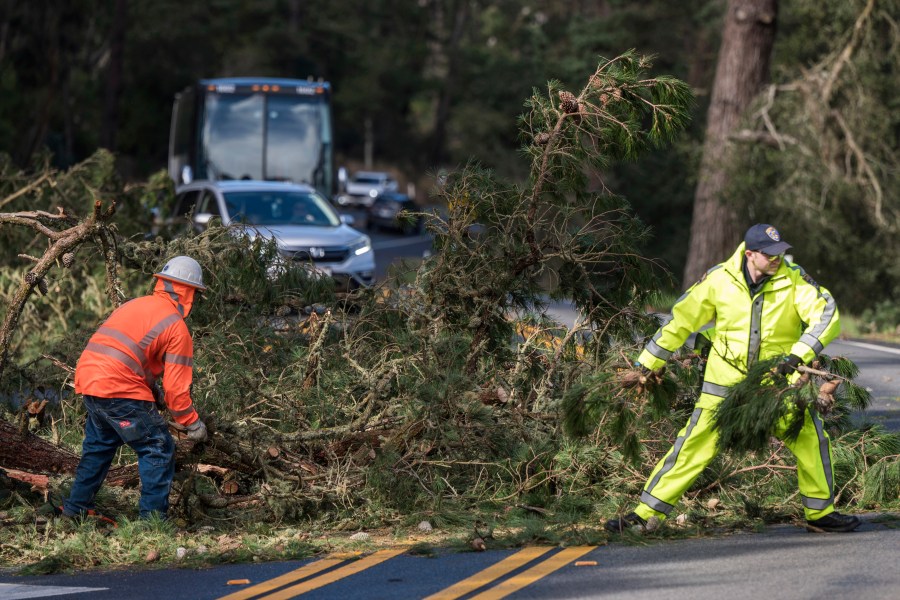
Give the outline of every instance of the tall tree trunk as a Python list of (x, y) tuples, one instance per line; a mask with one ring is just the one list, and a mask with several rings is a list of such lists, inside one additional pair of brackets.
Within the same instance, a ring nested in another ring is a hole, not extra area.
[(44, 54), (39, 63), (39, 68), (43, 69), (46, 83), (40, 94), (42, 98), (37, 100), (37, 90), (34, 98), (37, 103), (33, 115), (29, 115), (30, 124), (24, 136), (23, 143), (15, 150), (16, 162), (24, 166), (45, 143), (57, 97), (63, 58), (60, 51), (61, 37), (60, 10), (55, 11), (48, 7), (39, 7), (43, 28), (42, 35), (36, 37), (47, 46), (41, 49)]
[(695, 197), (688, 255), (682, 286), (687, 287), (700, 278), (709, 267), (725, 259), (739, 241), (743, 227), (733, 209), (723, 202), (722, 195), (727, 184), (726, 169), (731, 151), (728, 137), (751, 102), (768, 80), (771, 54), (776, 28), (777, 0), (729, 0), (710, 104), (702, 159)]
[[(438, 49), (439, 56), (435, 60), (444, 67), (444, 75), (436, 105), (431, 160), (432, 167), (442, 165), (445, 156), (446, 134), (447, 124), (450, 114), (452, 95), (456, 90), (455, 80), (457, 75), (459, 58), (458, 53), (459, 46), (469, 20), (469, 0), (448, 3), (449, 13), (444, 12), (445, 6), (438, 6), (438, 26), (443, 25), (451, 27), (449, 34), (439, 31), (439, 35), (444, 41)], [(446, 23), (451, 18), (452, 22)]]
[(119, 113), (119, 104), (122, 87), (125, 39), (127, 23), (127, 0), (114, 0), (114, 17), (110, 37), (110, 60), (107, 74), (100, 145), (112, 151), (116, 150), (116, 135), (118, 127)]
[(302, 17), (303, 13), (302, 9), (303, 0), (289, 0), (288, 5), (288, 31), (293, 35), (299, 34), (301, 29), (301, 25), (303, 21)]

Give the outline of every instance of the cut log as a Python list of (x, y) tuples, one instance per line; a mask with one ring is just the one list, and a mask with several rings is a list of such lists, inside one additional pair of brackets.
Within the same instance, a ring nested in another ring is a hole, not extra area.
[[(30, 432), (21, 430), (15, 425), (0, 418), (0, 437), (3, 441), (0, 445), (0, 467), (35, 474), (74, 474), (80, 459), (79, 455), (52, 443)], [(202, 456), (204, 463), (246, 474), (253, 474), (257, 468), (245, 462), (247, 453), (235, 452), (235, 444), (231, 444), (221, 438), (213, 438), (207, 446)], [(111, 468), (105, 481), (106, 485), (121, 487), (133, 486), (139, 483), (137, 463)], [(192, 441), (181, 440), (176, 443), (176, 464), (194, 463), (198, 457), (194, 452), (195, 445)], [(225, 451), (215, 447), (220, 441)]]
[(77, 454), (71, 452), (27, 431), (22, 431), (15, 425), (0, 418), (0, 437), (3, 441), (0, 445), (0, 467), (15, 469), (32, 473), (51, 474), (74, 473), (80, 458)]
[(5, 469), (5, 473), (8, 477), (31, 485), (33, 491), (38, 491), (45, 492), (49, 486), (49, 477), (46, 475), (33, 474), (13, 469)]

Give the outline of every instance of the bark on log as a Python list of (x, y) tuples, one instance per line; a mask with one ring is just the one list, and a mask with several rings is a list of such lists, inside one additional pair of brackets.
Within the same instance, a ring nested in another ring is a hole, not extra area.
[(80, 458), (77, 454), (73, 453), (29, 432), (23, 432), (15, 425), (7, 421), (0, 419), (0, 437), (3, 441), (0, 445), (0, 467), (14, 469), (34, 473), (53, 474), (74, 473)]
[[(81, 456), (29, 432), (23, 432), (15, 425), (0, 418), (0, 467), (41, 474), (74, 474)], [(202, 454), (202, 462), (246, 474), (253, 474), (259, 468), (240, 460), (242, 458), (233, 452), (234, 445), (222, 441), (227, 451), (222, 451), (213, 445), (216, 441), (215, 437)], [(139, 481), (137, 463), (110, 469), (104, 484), (120, 487), (137, 485)], [(183, 440), (176, 442), (176, 465), (196, 462), (199, 456), (193, 452), (195, 446), (193, 442)]]
[(34, 490), (46, 491), (49, 486), (49, 477), (45, 475), (34, 474), (14, 469), (5, 469), (5, 475), (9, 478), (31, 485)]

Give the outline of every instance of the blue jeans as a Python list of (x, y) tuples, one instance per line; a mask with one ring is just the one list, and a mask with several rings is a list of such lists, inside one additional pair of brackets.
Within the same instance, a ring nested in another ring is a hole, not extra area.
[(164, 419), (152, 402), (140, 400), (99, 398), (85, 395), (84, 400), (87, 411), (87, 418), (81, 458), (69, 496), (63, 503), (63, 513), (70, 516), (81, 515), (94, 508), (94, 498), (106, 476), (116, 452), (125, 443), (137, 453), (139, 473), (142, 487), (139, 506), (141, 519), (156, 514), (165, 519), (169, 503), (168, 499), (175, 468), (175, 445)]

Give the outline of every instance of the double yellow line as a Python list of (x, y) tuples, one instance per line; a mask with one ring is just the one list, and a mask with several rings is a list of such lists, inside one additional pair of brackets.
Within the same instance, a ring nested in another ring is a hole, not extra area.
[(272, 594), (262, 595), (285, 585), (308, 578), (345, 561), (341, 559), (331, 558), (317, 561), (273, 579), (228, 595), (218, 600), (248, 600), (259, 596), (261, 600), (285, 600), (324, 586), (369, 568), (405, 552), (405, 548), (379, 551), (315, 578), (303, 582), (278, 591)]
[[(477, 590), (503, 577), (513, 571), (549, 552), (553, 547), (530, 547), (522, 550), (470, 577), (426, 598), (425, 600), (454, 600)], [(471, 600), (498, 600), (529, 585), (593, 550), (595, 545), (566, 548), (520, 573), (472, 597)]]
[[(275, 578), (225, 596), (218, 600), (287, 600), (360, 572), (405, 552), (405, 548), (379, 551), (338, 568), (333, 568), (346, 561), (336, 558), (328, 558), (317, 561)], [(427, 598), (426, 600), (454, 600), (488, 586), (520, 568), (544, 556), (555, 548), (549, 547), (528, 547), (475, 574)], [(595, 546), (583, 546), (563, 549), (523, 571), (473, 596), (470, 600), (498, 600), (535, 582), (595, 549)]]

